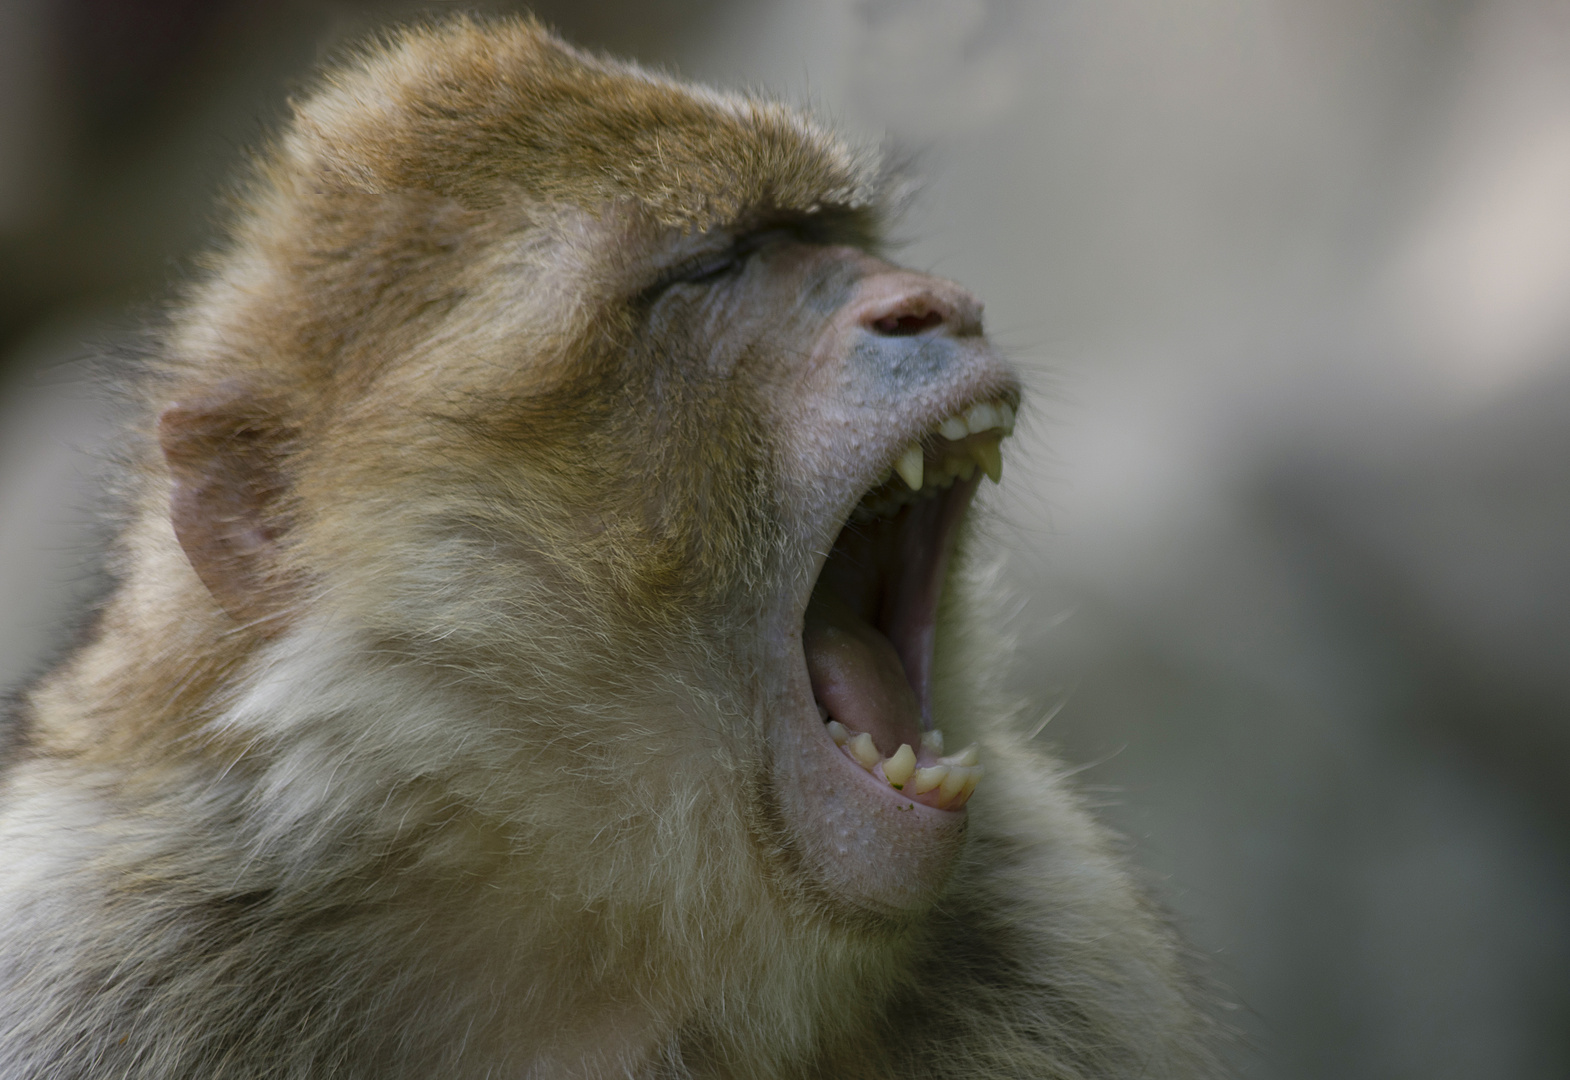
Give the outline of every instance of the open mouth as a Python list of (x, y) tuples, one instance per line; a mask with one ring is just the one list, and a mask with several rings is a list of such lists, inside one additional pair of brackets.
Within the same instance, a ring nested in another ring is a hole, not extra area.
[(906, 449), (885, 477), (861, 500), (839, 535), (813, 589), (804, 624), (803, 644), (812, 690), (828, 733), (846, 757), (892, 794), (941, 810), (960, 810), (984, 774), (975, 745), (945, 757), (942, 732), (934, 726), (930, 693), (936, 616), (950, 552), (982, 473), (997, 482), (1001, 474), (1000, 441), (1013, 430), (1014, 410), (1008, 402), (988, 400), (951, 416)]

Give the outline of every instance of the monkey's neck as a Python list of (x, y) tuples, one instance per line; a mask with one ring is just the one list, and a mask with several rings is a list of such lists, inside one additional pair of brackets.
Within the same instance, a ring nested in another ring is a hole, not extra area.
[[(827, 922), (779, 891), (751, 830), (734, 762), (711, 754), (710, 771), (661, 759), (659, 747), (603, 737), (608, 727), (525, 709), (504, 716), (412, 666), (389, 665), (343, 631), (313, 626), (269, 642), (240, 634), (195, 593), (162, 607), (133, 586), (110, 601), (97, 639), (37, 691), (35, 706), (48, 740), (95, 776), (113, 775), (103, 811), (111, 829), (141, 832), (148, 814), (177, 812), (182, 823), (151, 842), (115, 848), (115, 879), (138, 881), (141, 899), (205, 919), (243, 908), (248, 948), (303, 964), (361, 940), (367, 969), (341, 989), (348, 1009), (402, 986), (389, 1021), (432, 1047), (458, 1030), (495, 1060), (545, 1075), (636, 1075), (655, 1059), (700, 1055), (710, 1075), (726, 1075), (726, 1062), (782, 1062), (815, 1040), (819, 1024), (835, 1030), (871, 1011), (901, 974), (903, 953)], [(234, 933), (232, 919), (212, 931)]]

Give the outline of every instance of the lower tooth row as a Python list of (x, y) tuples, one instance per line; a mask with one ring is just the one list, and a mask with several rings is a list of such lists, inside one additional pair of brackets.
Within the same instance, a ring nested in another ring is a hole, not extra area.
[[(936, 791), (936, 805), (940, 808), (957, 809), (966, 803), (985, 772), (980, 765), (978, 747), (972, 744), (954, 755), (937, 757), (931, 766), (918, 766), (917, 753), (906, 743), (887, 759), (880, 755), (869, 733), (851, 731), (836, 720), (827, 722), (827, 729), (837, 745), (853, 760), (897, 790), (909, 789), (912, 794), (923, 795)], [(924, 750), (940, 756), (943, 748), (942, 732), (934, 730), (923, 733), (921, 741)]]

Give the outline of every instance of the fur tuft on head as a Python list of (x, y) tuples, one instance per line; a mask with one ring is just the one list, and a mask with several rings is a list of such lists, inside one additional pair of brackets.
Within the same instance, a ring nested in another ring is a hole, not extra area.
[(374, 194), (406, 190), (429, 190), (477, 208), (493, 206), (514, 193), (540, 203), (568, 203), (592, 210), (617, 199), (634, 197), (661, 223), (703, 230), (758, 206), (813, 213), (825, 205), (864, 207), (876, 202), (875, 161), (856, 153), (805, 116), (780, 104), (676, 83), (634, 65), (584, 54), (550, 35), (534, 20), (477, 21), (463, 17), (432, 26), (402, 30), (331, 75), (317, 94), (301, 107), (286, 146), (286, 166), (328, 191)]

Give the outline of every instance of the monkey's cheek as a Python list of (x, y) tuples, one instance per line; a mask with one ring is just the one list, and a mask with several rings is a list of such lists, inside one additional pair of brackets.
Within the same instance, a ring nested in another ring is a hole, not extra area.
[(797, 710), (781, 709), (769, 731), (774, 753), (774, 789), (789, 840), (800, 857), (800, 866), (820, 890), (850, 906), (884, 915), (916, 914), (931, 906), (942, 893), (963, 846), (968, 820), (966, 813), (940, 810), (903, 797), (853, 764), (825, 734), (808, 687), (803, 687), (806, 715), (789, 716)]

